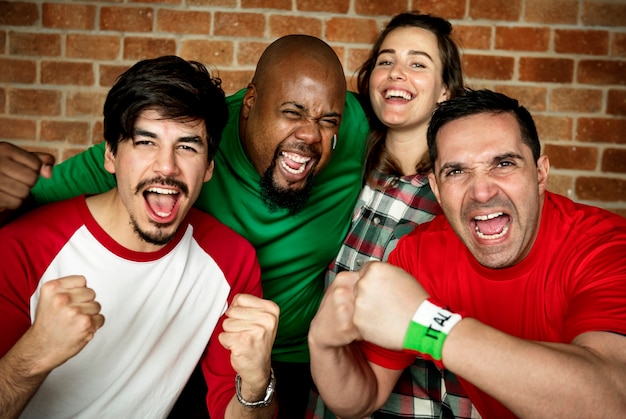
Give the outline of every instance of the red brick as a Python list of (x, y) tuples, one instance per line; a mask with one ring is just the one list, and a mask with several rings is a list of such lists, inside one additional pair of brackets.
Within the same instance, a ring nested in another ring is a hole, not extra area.
[(0, 82), (11, 83), (28, 83), (33, 84), (36, 80), (36, 73), (37, 75), (36, 65), (34, 61), (27, 60), (7, 59), (0, 58)]
[(365, 61), (369, 56), (371, 52), (371, 49), (359, 48), (350, 48), (348, 51), (347, 63), (344, 67), (345, 71), (349, 74), (356, 73), (360, 68)]
[(49, 28), (64, 29), (95, 30), (95, 25), (96, 7), (92, 5), (78, 4), (66, 4), (44, 3), (42, 6), (42, 16), (43, 26)]
[(104, 87), (109, 87), (113, 86), (117, 78), (125, 71), (131, 66), (129, 65), (100, 65), (99, 70), (100, 76), (98, 84)]
[(350, 5), (350, 0), (296, 0), (296, 10), (301, 11), (309, 11), (330, 13), (345, 14), (348, 12)]
[(589, 118), (584, 118), (580, 117), (578, 121), (577, 139), (581, 141), (601, 143), (626, 144), (626, 136), (624, 136), (624, 132), (626, 132), (626, 119)]
[(387, 16), (392, 16), (407, 10), (407, 0), (355, 0), (354, 11), (359, 15), (365, 15), (370, 16), (374, 15)]
[(268, 44), (265, 42), (239, 42), (237, 53), (237, 63), (240, 65), (256, 66), (258, 60), (263, 52), (266, 48)]
[(471, 3), (469, 13), (470, 18), (475, 19), (484, 19), (498, 21), (519, 21), (521, 17), (521, 11), (522, 9), (521, 0), (472, 0)]
[(569, 112), (596, 113), (602, 111), (603, 98), (603, 94), (601, 90), (593, 89), (563, 87), (552, 90), (550, 98), (550, 110), (558, 112)]
[(64, 141), (73, 144), (86, 144), (89, 140), (89, 123), (85, 122), (69, 121), (43, 120), (41, 123), (41, 128), (40, 139), (44, 141)]
[(187, 40), (182, 43), (180, 55), (186, 59), (198, 61), (208, 66), (213, 66), (222, 67), (232, 65), (234, 58), (234, 46), (232, 42), (228, 41), (194, 40)]
[(607, 104), (607, 114), (626, 116), (626, 90), (611, 89), (608, 91)]
[(466, 77), (479, 79), (502, 80), (508, 80), (512, 79), (514, 72), (514, 58), (510, 57), (495, 56), (464, 54), (462, 57), (462, 66)]
[(620, 57), (626, 57), (626, 33), (613, 33), (613, 40), (611, 48), (611, 56)]
[(573, 59), (557, 58), (529, 57), (521, 57), (519, 64), (519, 79), (522, 81), (549, 82), (556, 83), (571, 83), (573, 80), (574, 63)]
[(165, 55), (175, 55), (176, 51), (176, 41), (172, 39), (168, 39), (151, 37), (125, 37), (123, 41), (123, 55), (124, 59), (137, 61), (149, 58), (153, 58)]
[(570, 197), (574, 187), (574, 178), (571, 176), (557, 174), (553, 171), (550, 172), (548, 179), (547, 189), (552, 192), (560, 194), (566, 196)]
[(609, 0), (605, 1), (591, 0), (593, 1), (582, 1), (582, 12), (581, 17), (582, 21), (585, 26), (624, 26), (624, 22), (626, 22), (626, 4), (622, 1), (613, 1)]
[(215, 15), (215, 23), (214, 34), (220, 36), (254, 37), (263, 37), (265, 30), (265, 15), (258, 13), (244, 13), (238, 12), (234, 13), (216, 12)]
[(604, 172), (611, 172), (626, 173), (626, 149), (621, 149), (609, 148), (604, 150), (602, 157), (602, 163), (601, 170)]
[(523, 86), (502, 85), (498, 85), (495, 90), (513, 98), (517, 99), (520, 104), (532, 112), (541, 112), (546, 110), (547, 94), (547, 89), (543, 87)]
[(9, 53), (13, 55), (49, 56), (59, 56), (61, 53), (61, 38), (59, 34), (31, 33), (9, 32)]
[(8, 118), (0, 117), (0, 138), (7, 140), (32, 140), (36, 139), (36, 124), (34, 120), (26, 119)]
[(6, 52), (6, 48), (5, 47), (7, 35), (5, 31), (1, 30), (0, 31), (0, 54), (5, 54)]
[(0, 113), (6, 113), (5, 107), (6, 103), (6, 91), (4, 88), (0, 88)]
[(624, 197), (626, 197), (626, 180), (601, 177), (578, 177), (576, 180), (576, 194), (579, 200), (584, 200), (608, 202), (624, 201)]
[(39, 12), (36, 3), (32, 2), (12, 1), (0, 1), (0, 25), (13, 26), (33, 26), (39, 18)]
[(241, 8), (256, 8), (273, 9), (292, 10), (292, 0), (241, 0)]
[(583, 60), (582, 60), (578, 63), (578, 82), (586, 84), (609, 85), (626, 85), (626, 61)]
[(211, 12), (181, 10), (161, 9), (157, 15), (157, 31), (163, 32), (174, 33), (199, 34), (209, 34), (211, 29)]
[(86, 91), (84, 92), (72, 92), (67, 95), (65, 105), (65, 109), (66, 116), (71, 117), (93, 116), (96, 117), (101, 118), (106, 94), (105, 92), (98, 92)]
[(581, 147), (565, 145), (557, 145), (547, 144), (544, 148), (544, 152), (549, 158), (552, 167), (564, 169), (593, 170), (596, 168), (598, 157), (598, 149), (594, 147)]
[(100, 29), (105, 30), (128, 32), (147, 32), (152, 31), (154, 12), (152, 8), (128, 7), (102, 7), (100, 11)]
[[(233, 8), (237, 7), (237, 0), (187, 0), (186, 3), (190, 6), (210, 6), (228, 7)], [(246, 0), (242, 0), (242, 7), (244, 7), (243, 4)]]
[(22, 89), (14, 89), (8, 91), (8, 97), (9, 113), (15, 115), (35, 115), (39, 116), (44, 115), (52, 116), (61, 114), (61, 92), (48, 90)]
[(271, 15), (269, 18), (269, 25), (271, 37), (275, 38), (294, 33), (308, 34), (317, 37), (322, 37), (322, 21), (317, 18), (299, 16), (277, 15)]
[(327, 20), (325, 38), (328, 42), (350, 42), (371, 44), (375, 41), (379, 33), (379, 29), (375, 20), (371, 19), (342, 18), (338, 17), (334, 17)]
[[(466, 0), (418, 0), (420, 1), (414, 0), (411, 7), (406, 8), (405, 10), (417, 9), (421, 12), (440, 16), (450, 20), (455, 19), (464, 19), (466, 15)], [(365, 2), (368, 0), (360, 0)]]
[(178, 5), (182, 4), (182, 0), (129, 0), (130, 3), (142, 3), (159, 4)]
[(607, 55), (609, 46), (609, 34), (607, 31), (589, 30), (565, 30), (555, 29), (554, 36), (554, 50), (559, 53), (569, 53), (593, 55)]
[(224, 70), (219, 72), (222, 79), (223, 83), (222, 87), (228, 95), (232, 94), (247, 86), (251, 82), (254, 72), (253, 70)]
[(453, 31), (452, 35), (460, 48), (465, 49), (483, 49), (487, 50), (491, 48), (492, 28), (485, 26), (469, 26), (455, 25)]
[(68, 34), (66, 38), (66, 56), (72, 58), (84, 58), (94, 60), (113, 60), (119, 57), (120, 51), (120, 37), (115, 35), (101, 35), (79, 34)]
[(555, 116), (550, 116), (539, 114), (532, 115), (537, 128), (539, 137), (542, 142), (547, 141), (571, 141), (573, 138), (573, 126), (574, 122), (571, 117)]
[(548, 23), (577, 24), (579, 5), (579, 0), (526, 0), (525, 5), (525, 21), (529, 22)]
[(104, 130), (103, 125), (103, 121), (101, 120), (93, 124), (93, 127), (91, 133), (91, 143), (93, 144), (97, 144), (103, 141), (104, 136), (103, 133)]
[(547, 28), (525, 27), (496, 27), (495, 44), (496, 49), (518, 51), (547, 51), (549, 44), (550, 30)]
[(69, 85), (73, 85), (90, 86), (94, 84), (94, 71), (91, 63), (75, 62), (45, 61), (41, 63), (41, 81), (46, 84)]

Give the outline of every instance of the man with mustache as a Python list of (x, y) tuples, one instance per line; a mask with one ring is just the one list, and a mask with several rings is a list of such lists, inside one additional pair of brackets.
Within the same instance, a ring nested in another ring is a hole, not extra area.
[(427, 135), (432, 171), (429, 182), (444, 213), (401, 238), (388, 263), (368, 263), (360, 271), (340, 273), (331, 285), (311, 326), (309, 338), (314, 379), (325, 403), (341, 418), (362, 418), (385, 403), (403, 369), (419, 354), (455, 374), (483, 418), (533, 417), (620, 417), (626, 410), (626, 219), (604, 210), (580, 204), (546, 190), (549, 167), (548, 157), (541, 154), (539, 138), (531, 114), (515, 100), (488, 90), (471, 91), (439, 104), (431, 120)]
[[(346, 83), (341, 63), (332, 48), (320, 39), (304, 35), (288, 35), (273, 42), (262, 54), (252, 81), (245, 89), (227, 98), (230, 114), (215, 160), (214, 176), (203, 188), (196, 205), (239, 233), (254, 245), (261, 267), (264, 296), (280, 306), (280, 323), (272, 355), (276, 377), (280, 416), (291, 419), (303, 417), (311, 383), (307, 339), (308, 328), (323, 296), (325, 270), (336, 255), (349, 225), (351, 212), (362, 185), (361, 178), (368, 126), (367, 120), (353, 93), (346, 94)], [(95, 193), (111, 187), (114, 178), (101, 170), (104, 146), (98, 145), (55, 167), (53, 178), (40, 180), (32, 192), (39, 204), (88, 192)], [(28, 160), (29, 164), (14, 164), (22, 168), (0, 178), (0, 207), (17, 207), (36, 180), (42, 161), (34, 154), (12, 160)]]
[(4, 257), (0, 270), (0, 318), (3, 326), (0, 341), (0, 411), (3, 417), (63, 418), (68, 417), (167, 417), (199, 360), (209, 389), (206, 399), (211, 417), (240, 418), (272, 418), (277, 406), (272, 394), (275, 380), (271, 368), (271, 351), (280, 311), (274, 302), (261, 299), (260, 270), (251, 244), (211, 216), (192, 207), (202, 187), (213, 175), (214, 157), (229, 113), (219, 78), (212, 78), (204, 65), (169, 56), (139, 62), (123, 74), (109, 92), (104, 107), (104, 169), (115, 177), (114, 188), (98, 195), (85, 195), (40, 207), (0, 229), (0, 252)]

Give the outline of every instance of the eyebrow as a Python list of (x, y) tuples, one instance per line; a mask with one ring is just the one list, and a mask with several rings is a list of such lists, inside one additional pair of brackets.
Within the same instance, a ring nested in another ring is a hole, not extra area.
[[(510, 152), (498, 155), (491, 158), (489, 165), (492, 166), (496, 165), (500, 162), (507, 159), (524, 160), (523, 156), (518, 153), (513, 152)], [(444, 171), (451, 169), (463, 169), (464, 165), (461, 163), (455, 162), (445, 163), (439, 170), (437, 175), (442, 176)]]
[[(177, 138), (176, 143), (190, 143), (204, 145), (202, 137), (198, 136), (185, 136)], [(140, 136), (156, 139), (159, 137), (155, 133), (139, 128), (135, 128), (133, 131), (133, 136)]]
[[(422, 56), (427, 57), (430, 61), (434, 62), (433, 58), (426, 52), (425, 51), (413, 50), (409, 50), (408, 55), (418, 56)], [(381, 56), (380, 55), (388, 53), (389, 54), (394, 54), (397, 52), (393, 49), (385, 49), (379, 51), (377, 57)]]
[[(293, 101), (282, 102), (281, 107), (288, 105), (289, 105), (293, 106), (306, 113), (307, 112), (307, 108), (303, 104)], [(321, 118), (328, 117), (337, 117), (341, 118), (343, 114), (336, 112), (327, 112), (322, 115)]]

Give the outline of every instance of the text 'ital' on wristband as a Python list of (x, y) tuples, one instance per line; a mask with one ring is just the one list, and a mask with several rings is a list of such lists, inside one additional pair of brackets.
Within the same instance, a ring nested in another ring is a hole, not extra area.
[(417, 309), (412, 318), (405, 335), (403, 347), (408, 350), (416, 351), (425, 356), (425, 358), (433, 360), (440, 368), (443, 368), (442, 360), (442, 350), (444, 342), (452, 328), (462, 319), (461, 315), (449, 311), (439, 306), (428, 300), (424, 300)]

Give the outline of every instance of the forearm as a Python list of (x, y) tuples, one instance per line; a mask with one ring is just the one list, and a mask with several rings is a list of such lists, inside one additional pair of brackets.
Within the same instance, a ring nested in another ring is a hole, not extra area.
[(599, 352), (584, 346), (584, 341), (579, 344), (561, 344), (543, 343), (519, 339), (498, 331), (470, 318), (462, 320), (452, 331), (443, 346), (443, 361), (446, 368), (469, 381), (498, 400), (519, 417), (590, 417), (594, 416), (619, 417), (626, 409), (626, 384), (623, 379), (626, 375), (626, 363), (623, 356), (606, 356), (624, 344), (624, 337), (598, 332), (594, 333), (594, 345), (600, 340)]
[(311, 354), (311, 368), (312, 376), (324, 404), (340, 417), (345, 418), (362, 418), (379, 407), (378, 396), (378, 386), (376, 377), (372, 369), (362, 353), (357, 342), (340, 348), (323, 349), (315, 345), (310, 336), (309, 343)]
[(225, 414), (225, 419), (240, 419), (244, 418), (265, 419), (269, 419), (274, 418), (276, 411), (276, 402), (274, 397), (267, 407), (259, 407), (251, 408), (243, 406), (238, 400), (236, 396), (233, 396), (228, 405)]
[(42, 368), (38, 358), (38, 346), (29, 344), (28, 336), (24, 335), (0, 360), (0, 412), (2, 412), (2, 418), (15, 418), (19, 416), (35, 393), (47, 376), (49, 372)]

